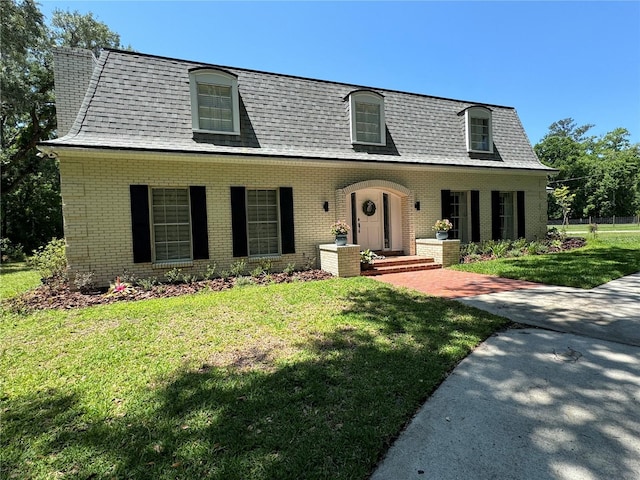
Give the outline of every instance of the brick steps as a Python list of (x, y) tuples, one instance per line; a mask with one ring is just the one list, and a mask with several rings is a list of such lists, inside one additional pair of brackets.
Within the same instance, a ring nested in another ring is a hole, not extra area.
[(393, 256), (383, 259), (375, 260), (371, 269), (361, 271), (361, 275), (366, 276), (372, 276), (393, 273), (397, 273), (429, 270), (442, 268), (442, 265), (435, 263), (433, 258), (414, 256)]

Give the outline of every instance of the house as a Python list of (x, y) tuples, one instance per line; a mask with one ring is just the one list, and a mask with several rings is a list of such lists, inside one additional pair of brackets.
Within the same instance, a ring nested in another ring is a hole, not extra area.
[(117, 50), (104, 50), (97, 60), (89, 51), (61, 47), (54, 56), (60, 138), (40, 143), (40, 150), (59, 159), (68, 263), (73, 273), (94, 272), (99, 283), (106, 284), (125, 271), (141, 277), (162, 277), (168, 269), (202, 270), (210, 263), (226, 270), (236, 259), (251, 262), (269, 257), (280, 269), (291, 263), (302, 265), (318, 257), (318, 245), (331, 243), (330, 225), (340, 219), (352, 225), (349, 242), (374, 250), (415, 253), (417, 240), (435, 237), (431, 227), (438, 218), (449, 218), (455, 225), (449, 236), (465, 242), (522, 237), (532, 240), (546, 235), (546, 179), (551, 170), (538, 161), (514, 108), (195, 62)]

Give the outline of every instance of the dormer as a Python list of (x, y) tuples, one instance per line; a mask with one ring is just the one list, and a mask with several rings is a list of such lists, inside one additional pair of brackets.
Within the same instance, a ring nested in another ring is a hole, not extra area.
[(386, 145), (385, 122), (384, 101), (384, 97), (378, 93), (370, 90), (359, 90), (351, 92), (348, 96), (349, 102), (351, 133), (351, 143), (362, 145), (377, 145), (382, 146)]
[(238, 81), (235, 75), (226, 71), (207, 67), (189, 70), (192, 120), (193, 132), (233, 135), (240, 135)]
[(492, 115), (492, 110), (484, 106), (477, 105), (466, 108), (457, 115), (464, 115), (466, 136), (467, 151), (474, 153), (493, 153)]

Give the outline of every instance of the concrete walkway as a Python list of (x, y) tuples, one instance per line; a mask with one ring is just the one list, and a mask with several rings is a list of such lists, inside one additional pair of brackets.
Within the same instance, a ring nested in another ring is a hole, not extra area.
[(640, 348), (568, 334), (527, 329), (510, 331), (490, 338), (465, 359), (429, 399), (391, 448), (370, 480), (467, 480), (509, 479), (562, 480), (636, 480), (640, 478)]
[(433, 294), (439, 290), (453, 292), (456, 282), (466, 295), (446, 295), (462, 302), (509, 318), (517, 322), (545, 328), (550, 330), (524, 329), (507, 331), (491, 337), (464, 360), (430, 398), (394, 444), (370, 480), (421, 479), (544, 479), (575, 480), (609, 479), (640, 480), (640, 306), (640, 272), (590, 290), (515, 283), (501, 278), (493, 294), (483, 291), (494, 281), (455, 271), (451, 283), (444, 285), (433, 279), (378, 279)]

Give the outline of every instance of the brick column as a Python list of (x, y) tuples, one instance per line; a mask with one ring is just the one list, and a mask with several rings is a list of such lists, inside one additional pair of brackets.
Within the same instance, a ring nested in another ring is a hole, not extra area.
[(360, 245), (349, 244), (344, 246), (338, 246), (334, 244), (324, 244), (319, 245), (320, 255), (320, 265), (321, 269), (338, 277), (352, 277), (360, 275)]
[(459, 263), (460, 255), (460, 240), (439, 240), (428, 238), (430, 239), (416, 239), (416, 255), (427, 257), (434, 259), (435, 263), (440, 263), (444, 268)]

